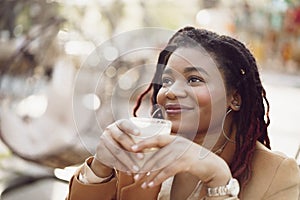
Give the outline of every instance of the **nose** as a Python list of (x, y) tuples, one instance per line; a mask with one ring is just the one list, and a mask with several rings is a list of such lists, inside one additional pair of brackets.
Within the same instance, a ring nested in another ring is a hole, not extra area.
[(168, 89), (165, 94), (167, 98), (171, 99), (182, 98), (186, 97), (187, 95), (187, 93), (185, 89), (184, 83), (182, 83), (179, 81), (175, 82), (174, 82)]

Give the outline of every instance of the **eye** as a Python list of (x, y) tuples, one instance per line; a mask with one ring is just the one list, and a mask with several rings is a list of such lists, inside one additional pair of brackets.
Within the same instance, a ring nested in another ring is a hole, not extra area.
[(191, 76), (193, 77), (189, 77), (187, 81), (189, 85), (194, 86), (195, 86), (205, 83), (205, 80), (201, 77), (195, 76)]
[(165, 87), (172, 85), (174, 81), (169, 77), (163, 77), (162, 80), (162, 86)]

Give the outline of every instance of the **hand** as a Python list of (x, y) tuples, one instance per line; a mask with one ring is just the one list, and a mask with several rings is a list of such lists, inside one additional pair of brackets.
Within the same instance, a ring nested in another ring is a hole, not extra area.
[(188, 172), (197, 177), (209, 187), (213, 187), (226, 184), (231, 177), (231, 173), (228, 166), (224, 160), (203, 147), (183, 137), (170, 135), (160, 135), (140, 142), (133, 146), (132, 149), (137, 152), (141, 151), (144, 149), (156, 147), (156, 148), (160, 148), (145, 164), (141, 169), (139, 174), (135, 176), (136, 181), (146, 176), (146, 180), (142, 185), (143, 188), (149, 187), (153, 187), (160, 184), (168, 178), (182, 172)]
[(134, 144), (129, 134), (138, 135), (140, 131), (128, 120), (120, 120), (108, 126), (103, 133), (100, 138), (99, 143), (97, 147), (95, 158), (91, 166), (93, 171), (98, 175), (101, 174), (101, 176), (107, 175), (108, 169), (116, 168), (118, 170), (123, 171), (129, 173), (133, 173), (138, 171), (139, 169), (134, 161), (133, 156), (135, 156), (139, 158), (140, 154), (133, 153), (132, 147)]

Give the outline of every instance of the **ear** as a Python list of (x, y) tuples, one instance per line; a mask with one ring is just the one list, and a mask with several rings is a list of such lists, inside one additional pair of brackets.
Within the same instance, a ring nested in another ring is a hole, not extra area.
[(240, 95), (237, 91), (233, 91), (233, 92), (230, 98), (229, 107), (234, 111), (239, 111), (242, 103), (242, 100)]

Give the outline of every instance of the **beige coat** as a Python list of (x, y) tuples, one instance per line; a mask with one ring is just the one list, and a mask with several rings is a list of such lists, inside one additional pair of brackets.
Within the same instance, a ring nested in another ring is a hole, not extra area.
[[(258, 200), (262, 199), (267, 200), (296, 200), (299, 198), (300, 186), (300, 174), (299, 167), (294, 159), (288, 158), (286, 156), (272, 152), (259, 143), (257, 143), (257, 148), (256, 148), (252, 164), (252, 177), (245, 189), (240, 192), (239, 198), (243, 200)], [(82, 184), (78, 179), (79, 170), (73, 177), (70, 182), (68, 200), (110, 200), (114, 199), (121, 200), (134, 200), (138, 199), (147, 200), (156, 200), (160, 191), (160, 187), (157, 187), (145, 190), (140, 187), (141, 182), (135, 183), (132, 177), (122, 173), (118, 173), (117, 176), (107, 183), (97, 184)]]

